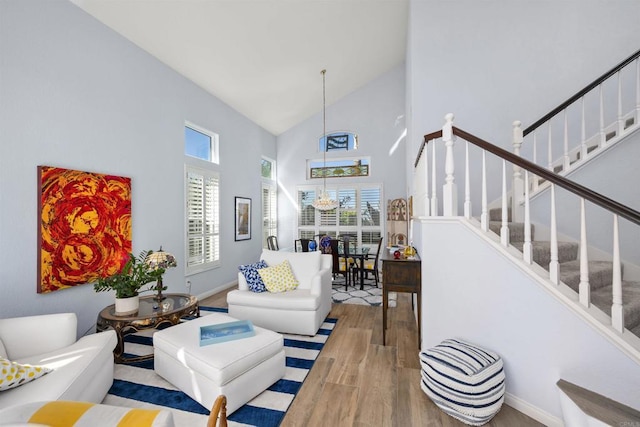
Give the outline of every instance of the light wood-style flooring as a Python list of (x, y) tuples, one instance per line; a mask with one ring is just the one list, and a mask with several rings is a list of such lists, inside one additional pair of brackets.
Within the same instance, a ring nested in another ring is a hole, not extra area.
[[(413, 316), (409, 294), (398, 294), (398, 307), (389, 309), (389, 327), (387, 331), (387, 346), (382, 346), (382, 308), (376, 307), (342, 304), (334, 304), (329, 316), (338, 319), (336, 326), (282, 422), (281, 426), (456, 426), (466, 425), (445, 414), (430, 401), (420, 387), (420, 373), (417, 326)], [(514, 427), (541, 426), (542, 424), (504, 404), (502, 410), (486, 426), (493, 427)], [(206, 306), (226, 307), (226, 290), (200, 302)]]

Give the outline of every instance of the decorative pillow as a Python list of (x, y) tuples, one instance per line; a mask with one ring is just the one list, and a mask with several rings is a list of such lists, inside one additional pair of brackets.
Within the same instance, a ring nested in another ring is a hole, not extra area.
[(10, 361), (4, 358), (0, 358), (0, 391), (11, 389), (27, 383), (44, 375), (51, 371), (52, 369), (45, 367), (22, 364)]
[(263, 260), (259, 260), (261, 261), (251, 264), (238, 266), (240, 271), (241, 271), (245, 278), (247, 282), (248, 286), (251, 291), (259, 293), (267, 290), (263, 281), (261, 277), (258, 273), (258, 269), (266, 268), (268, 267), (267, 263)]
[(288, 260), (284, 260), (282, 263), (275, 266), (264, 268), (257, 271), (264, 282), (266, 289), (270, 292), (283, 292), (294, 289), (298, 286), (298, 282), (292, 272)]

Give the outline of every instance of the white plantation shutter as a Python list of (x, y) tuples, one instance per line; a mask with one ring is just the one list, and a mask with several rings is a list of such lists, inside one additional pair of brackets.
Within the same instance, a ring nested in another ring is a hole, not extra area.
[(274, 185), (263, 184), (262, 189), (262, 205), (263, 227), (263, 247), (266, 247), (266, 238), (271, 235), (277, 236), (277, 193)]
[(217, 173), (202, 169), (187, 166), (186, 173), (186, 193), (187, 231), (187, 261), (186, 265), (187, 273), (195, 272), (214, 267), (219, 265), (219, 245), (219, 177)]
[(322, 191), (322, 187), (299, 187), (298, 192), (298, 238), (314, 238), (326, 234), (332, 236), (349, 234), (358, 237), (354, 240), (359, 245), (363, 244), (372, 247), (376, 247), (380, 238), (383, 234), (383, 227), (381, 207), (382, 193), (382, 187), (378, 185), (355, 185), (351, 185), (327, 191), (330, 197), (338, 200), (339, 207), (330, 211), (316, 211), (311, 205), (317, 194)]

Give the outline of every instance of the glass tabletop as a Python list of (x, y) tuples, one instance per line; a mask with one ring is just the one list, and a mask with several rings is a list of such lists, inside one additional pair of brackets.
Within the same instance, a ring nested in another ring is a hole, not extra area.
[(136, 313), (120, 315), (115, 313), (115, 305), (108, 306), (99, 314), (102, 318), (114, 320), (127, 320), (132, 321), (142, 319), (147, 319), (159, 316), (163, 316), (178, 311), (182, 310), (197, 303), (197, 298), (187, 294), (164, 294), (165, 298), (160, 303), (155, 299), (155, 295), (151, 296), (141, 297), (139, 301), (139, 308)]

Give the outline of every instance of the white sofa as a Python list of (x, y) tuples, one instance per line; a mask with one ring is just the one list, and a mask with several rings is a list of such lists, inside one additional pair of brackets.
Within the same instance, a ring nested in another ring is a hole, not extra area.
[(117, 342), (115, 332), (111, 330), (82, 337), (77, 340), (77, 316), (73, 313), (60, 313), (16, 318), (0, 319), (0, 356), (18, 363), (49, 367), (53, 370), (40, 378), (18, 387), (0, 392), (0, 409), (15, 405), (38, 401), (63, 400), (77, 400), (100, 403), (107, 393), (113, 382), (114, 365), (113, 350)]
[(278, 332), (312, 336), (316, 334), (331, 309), (332, 300), (331, 293), (331, 283), (332, 257), (318, 252), (305, 252), (297, 253), (291, 252), (263, 250), (260, 259), (265, 261), (269, 267), (282, 263), (285, 259), (289, 261), (293, 273), (300, 285), (294, 290), (280, 293), (263, 292), (257, 293), (250, 291), (243, 274), (238, 272), (238, 290), (230, 291), (227, 296), (228, 310), (230, 316), (239, 319), (251, 320), (255, 325)]

